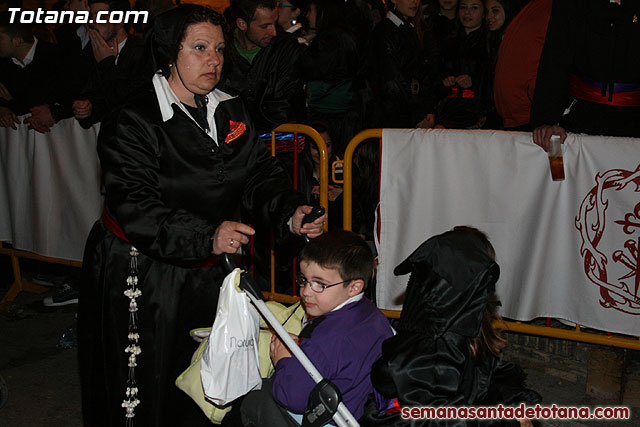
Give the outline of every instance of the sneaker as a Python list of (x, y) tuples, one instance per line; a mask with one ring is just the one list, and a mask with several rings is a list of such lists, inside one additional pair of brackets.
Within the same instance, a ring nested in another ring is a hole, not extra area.
[(47, 297), (43, 299), (43, 304), (46, 306), (60, 306), (78, 303), (78, 298), (79, 292), (75, 289), (70, 286), (66, 283), (64, 283), (59, 291), (55, 295)]

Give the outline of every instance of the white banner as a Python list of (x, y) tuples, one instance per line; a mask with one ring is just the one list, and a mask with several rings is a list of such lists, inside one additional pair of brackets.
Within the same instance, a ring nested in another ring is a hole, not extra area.
[(532, 142), (530, 133), (512, 133), (492, 131), (402, 130), (384, 129), (382, 150), (380, 264), (378, 271), (377, 302), (381, 308), (400, 309), (408, 276), (395, 277), (392, 270), (424, 241), (457, 225), (471, 225), (487, 233), (496, 250), (501, 273), (496, 290), (503, 304), (501, 314), (507, 318), (526, 321), (539, 317), (561, 318), (587, 327), (639, 336), (640, 330), (640, 139), (570, 135), (563, 146), (565, 181), (552, 181), (547, 153)]
[(0, 240), (12, 243), (14, 248), (29, 251), (41, 255), (72, 260), (81, 261), (86, 239), (93, 224), (99, 217), (102, 209), (102, 201), (100, 193), (100, 170), (96, 147), (99, 124), (85, 131), (74, 118), (59, 121), (48, 134), (42, 134), (30, 129), (24, 124), (17, 125), (18, 129), (0, 128)]

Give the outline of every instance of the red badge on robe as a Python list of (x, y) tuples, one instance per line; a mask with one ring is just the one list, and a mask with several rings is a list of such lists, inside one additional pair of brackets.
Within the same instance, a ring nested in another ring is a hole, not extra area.
[(246, 124), (242, 122), (237, 122), (230, 119), (230, 129), (228, 134), (225, 139), (225, 143), (229, 143), (241, 136), (246, 130)]

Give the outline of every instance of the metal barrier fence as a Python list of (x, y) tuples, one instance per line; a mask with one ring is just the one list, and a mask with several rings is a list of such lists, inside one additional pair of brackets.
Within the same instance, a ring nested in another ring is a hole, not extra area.
[[(498, 327), (506, 331), (528, 334), (636, 350), (640, 350), (640, 338), (617, 336), (606, 332), (602, 334), (581, 331), (580, 325), (576, 325), (574, 330), (561, 329), (549, 326), (539, 326), (517, 321), (502, 320), (495, 323)], [(19, 262), (19, 258), (25, 258), (77, 267), (81, 267), (81, 262), (42, 256), (30, 252), (4, 247), (0, 244), (0, 254), (10, 255), (14, 277), (14, 282), (0, 302), (12, 301), (20, 291), (35, 292), (44, 292), (47, 288), (32, 283), (22, 278)], [(320, 203), (329, 213), (328, 196), (328, 157), (326, 144), (318, 132), (308, 126), (296, 124), (284, 124), (272, 131), (272, 155), (275, 156), (276, 132), (288, 132), (294, 134), (294, 145), (298, 143), (298, 134), (303, 134), (311, 138), (317, 146), (320, 158)], [(343, 204), (343, 229), (352, 230), (353, 172), (353, 157), (356, 147), (365, 140), (375, 138), (381, 141), (382, 135), (382, 129), (369, 129), (361, 132), (354, 137), (347, 146), (345, 153), (343, 171), (344, 181)], [(263, 293), (267, 299), (284, 303), (293, 303), (299, 299), (295, 294), (296, 290), (294, 285), (292, 295), (275, 292), (275, 258), (273, 247), (270, 252), (271, 274), (270, 282), (271, 290)], [(381, 310), (388, 318), (400, 318), (400, 311), (393, 310)], [(293, 151), (294, 165), (293, 177), (297, 177), (298, 151), (295, 147)], [(297, 187), (296, 178), (293, 183)], [(325, 231), (329, 224), (325, 223)], [(292, 264), (296, 269), (295, 260)], [(293, 273), (295, 279), (295, 269)]]
[[(629, 349), (640, 350), (640, 337), (636, 338), (616, 335), (606, 332), (600, 334), (581, 331), (580, 325), (576, 325), (574, 330), (557, 328), (549, 326), (541, 326), (528, 324), (524, 322), (505, 320), (496, 322), (496, 326), (506, 331), (582, 342)], [(373, 138), (382, 139), (382, 129), (369, 129), (361, 132), (352, 139), (346, 148), (343, 168), (344, 178), (343, 215), (343, 229), (352, 231), (353, 177), (353, 157), (357, 146), (365, 140)], [(381, 310), (388, 318), (400, 318), (400, 311), (393, 310)], [(545, 324), (549, 325), (551, 319), (547, 319)]]
[[(327, 214), (329, 214), (328, 193), (328, 151), (325, 142), (316, 130), (309, 126), (297, 124), (284, 124), (279, 126), (271, 132), (271, 150), (272, 156), (276, 156), (276, 133), (283, 132), (293, 133), (293, 181), (294, 188), (298, 190), (298, 184), (297, 180), (298, 172), (298, 155), (299, 133), (311, 138), (318, 148), (320, 160), (319, 177), (319, 200), (320, 206), (324, 207)], [(275, 284), (276, 280), (275, 275), (276, 268), (275, 261), (275, 254), (272, 241), (270, 252), (270, 291), (263, 292), (266, 299), (290, 304), (297, 302), (299, 298), (296, 295), (297, 290), (295, 284), (295, 278), (297, 266), (295, 256), (292, 261), (292, 295), (279, 293), (275, 291)], [(328, 222), (325, 222), (324, 229), (328, 231)]]

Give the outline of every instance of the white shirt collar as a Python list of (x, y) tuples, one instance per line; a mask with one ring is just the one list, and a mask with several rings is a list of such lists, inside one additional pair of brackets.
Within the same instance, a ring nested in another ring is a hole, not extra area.
[(115, 60), (115, 65), (117, 65), (119, 56), (122, 50), (128, 39), (128, 37), (125, 37), (125, 39), (119, 43), (118, 43), (116, 59)]
[(38, 42), (38, 40), (34, 35), (34, 41), (29, 51), (23, 60), (24, 61), (21, 61), (14, 57), (12, 57), (12, 61), (17, 65), (23, 68), (30, 64), (33, 60), (34, 59), (36, 46)]
[[(359, 301), (360, 300), (364, 297), (364, 293), (362, 292), (350, 298), (333, 309), (331, 312), (336, 311), (353, 302)], [(301, 323), (303, 327), (308, 323), (308, 319), (306, 314), (304, 314), (302, 320), (301, 318)]]
[[(176, 104), (181, 109), (199, 126), (199, 125), (175, 94), (169, 85), (168, 80), (158, 73), (153, 76), (152, 80), (160, 108), (163, 122), (165, 122), (172, 118), (174, 114), (172, 104)], [(235, 98), (235, 97), (217, 89), (215, 89), (207, 95), (208, 100), (207, 107), (207, 120), (209, 124), (209, 130), (207, 133), (217, 144), (217, 132), (214, 117), (216, 109), (220, 102)]]
[(362, 292), (350, 298), (344, 302), (333, 309), (332, 311), (336, 311), (342, 308), (348, 304), (361, 300), (364, 296), (364, 293)]
[(88, 31), (86, 25), (80, 25), (76, 30), (76, 34), (77, 34), (81, 41), (81, 46), (83, 50), (88, 43), (89, 43), (90, 39)]
[[(388, 11), (386, 15), (387, 20), (388, 19), (398, 27), (399, 27), (405, 23), (396, 15), (391, 11)], [(413, 24), (409, 24), (412, 25), (413, 27)]]

